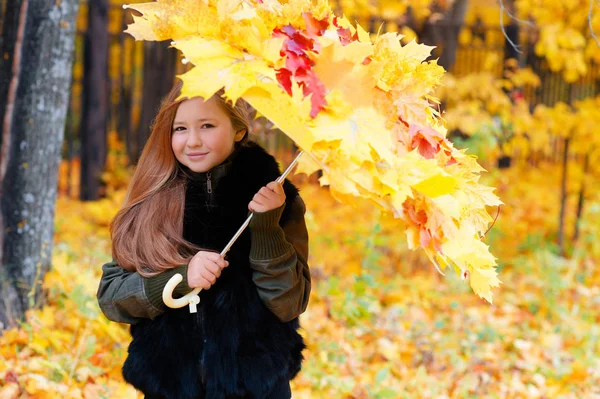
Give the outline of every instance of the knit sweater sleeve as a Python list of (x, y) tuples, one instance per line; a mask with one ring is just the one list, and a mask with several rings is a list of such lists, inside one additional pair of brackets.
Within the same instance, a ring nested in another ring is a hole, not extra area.
[(283, 322), (293, 320), (306, 310), (311, 290), (311, 283), (310, 270), (308, 264), (308, 234), (304, 217), (306, 210), (302, 197), (298, 196), (291, 204), (290, 219), (282, 226), (278, 224), (286, 204), (277, 209), (262, 213), (255, 213), (250, 225), (251, 231), (251, 240), (250, 263), (253, 270), (253, 280), (263, 303)]
[(143, 319), (153, 319), (166, 311), (166, 307), (162, 300), (162, 291), (168, 280), (177, 273), (182, 274), (183, 280), (174, 290), (173, 297), (178, 298), (192, 290), (187, 283), (187, 264), (163, 272), (153, 277), (146, 278), (135, 272), (125, 270), (114, 261), (102, 265), (102, 275), (97, 292), (97, 299), (101, 310), (108, 319), (117, 322), (129, 324), (136, 324)]

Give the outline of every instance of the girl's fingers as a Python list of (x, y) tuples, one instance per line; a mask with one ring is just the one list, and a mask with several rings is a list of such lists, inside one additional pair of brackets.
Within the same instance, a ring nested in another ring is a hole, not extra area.
[(278, 195), (283, 196), (281, 195), (285, 195), (284, 190), (282, 185), (276, 181), (274, 181), (265, 186), (274, 192)]
[(219, 258), (217, 262), (215, 262), (216, 264), (219, 268), (219, 272), (228, 265), (228, 261), (220, 257)]
[(225, 260), (221, 257), (220, 253), (214, 252), (205, 252), (206, 254), (206, 258), (216, 263), (218, 263), (222, 260)]
[(272, 197), (275, 195), (277, 195), (275, 191), (265, 186), (266, 187), (262, 187), (258, 192), (258, 193), (263, 195), (267, 197)]
[(256, 212), (262, 213), (268, 210), (267, 206), (263, 204), (259, 203), (255, 201), (251, 201), (249, 205), (249, 210)]
[[(258, 193), (263, 195), (267, 198), (280, 201), (283, 198), (285, 198), (285, 195), (282, 190), (280, 191), (267, 187), (263, 187)], [(275, 184), (275, 187), (279, 186), (280, 187), (278, 184)]]
[(213, 284), (216, 282), (216, 277), (214, 273), (210, 270), (206, 268), (206, 265), (204, 269), (200, 271), (200, 276)]
[(252, 200), (249, 204), (249, 210), (255, 212), (262, 212), (262, 210), (263, 206), (254, 200)]
[(199, 279), (199, 285), (197, 285), (203, 289), (208, 290), (212, 285), (209, 281), (201, 276)]
[(205, 265), (205, 268), (211, 273), (217, 277), (219, 277), (222, 267), (221, 269), (220, 265), (215, 262), (211, 261), (207, 261)]
[(280, 207), (285, 200), (285, 194), (282, 186), (279, 182), (274, 181), (261, 188), (254, 196), (248, 207), (249, 210), (255, 212), (264, 212)]
[(252, 210), (256, 210), (265, 208), (272, 201), (270, 201), (262, 196), (258, 196), (258, 193), (252, 200), (249, 205), (249, 209)]
[(209, 257), (207, 257), (207, 260), (213, 264), (220, 270), (227, 266), (229, 262), (224, 259), (219, 253), (214, 253)]
[(206, 259), (207, 259), (217, 264), (221, 269), (225, 267), (230, 263), (222, 257), (220, 253), (214, 252), (206, 252)]
[(260, 202), (271, 201), (274, 194), (272, 192), (270, 196), (268, 193), (264, 193), (261, 188), (261, 192), (260, 190), (257, 194), (256, 193), (253, 199), (258, 202)]

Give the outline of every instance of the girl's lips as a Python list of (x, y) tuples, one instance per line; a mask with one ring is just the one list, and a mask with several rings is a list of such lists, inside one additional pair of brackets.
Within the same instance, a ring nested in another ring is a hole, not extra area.
[(187, 154), (188, 158), (195, 159), (200, 159), (206, 156), (209, 153), (189, 153), (191, 154)]

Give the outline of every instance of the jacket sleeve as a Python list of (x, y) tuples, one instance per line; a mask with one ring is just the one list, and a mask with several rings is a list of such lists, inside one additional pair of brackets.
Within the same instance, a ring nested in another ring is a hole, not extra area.
[(311, 288), (311, 278), (308, 263), (308, 234), (304, 217), (307, 208), (299, 195), (293, 202), (289, 220), (283, 227), (278, 224), (285, 205), (277, 209), (267, 212), (255, 214), (251, 223), (251, 240), (250, 263), (253, 270), (253, 279), (263, 303), (283, 322), (287, 322), (296, 318), (306, 310), (308, 304)]
[(112, 321), (129, 324), (137, 324), (143, 319), (153, 319), (165, 312), (165, 306), (162, 300), (162, 290), (167, 281), (176, 273), (181, 273), (185, 280), (177, 286), (174, 292), (174, 297), (180, 296), (192, 290), (187, 284), (187, 264), (161, 273), (154, 277), (146, 278), (135, 272), (126, 271), (114, 261), (102, 265), (102, 275), (97, 292), (97, 299), (101, 310), (108, 319)]

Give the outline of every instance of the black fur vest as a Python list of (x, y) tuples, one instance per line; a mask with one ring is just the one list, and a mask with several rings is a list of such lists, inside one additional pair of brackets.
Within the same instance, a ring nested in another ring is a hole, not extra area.
[[(200, 293), (201, 300), (196, 314), (190, 314), (189, 308), (170, 309), (153, 320), (145, 320), (131, 327), (132, 341), (128, 350), (129, 354), (122, 371), (125, 380), (148, 396), (156, 395), (168, 399), (224, 399), (230, 397), (262, 399), (267, 397), (273, 388), (292, 379), (300, 370), (304, 345), (302, 337), (298, 333), (299, 323), (297, 319), (283, 323), (262, 304), (253, 282), (249, 259), (251, 234), (249, 227), (233, 246), (227, 256), (231, 266), (224, 269), (220, 277), (211, 289)], [(186, 193), (184, 221), (184, 237), (202, 248), (221, 251), (248, 216), (248, 204), (259, 189), (279, 176), (280, 172), (276, 160), (255, 143), (238, 149), (224, 166), (228, 170), (217, 180), (211, 179), (211, 194), (204, 175), (190, 178)], [(299, 191), (287, 180), (284, 185), (287, 205), (279, 223), (283, 226), (289, 218), (290, 205)]]

